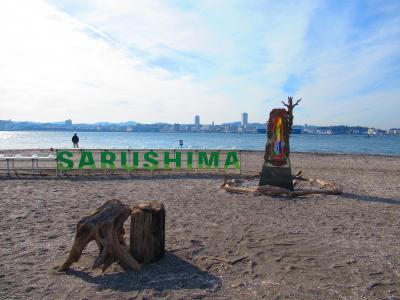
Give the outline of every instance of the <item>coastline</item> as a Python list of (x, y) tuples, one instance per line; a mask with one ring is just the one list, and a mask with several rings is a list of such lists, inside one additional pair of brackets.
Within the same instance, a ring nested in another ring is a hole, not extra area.
[[(187, 149), (225, 149), (264, 150), (266, 141), (266, 134), (211, 134), (206, 133), (202, 134), (176, 133), (125, 133), (99, 132), (97, 133), (83, 133), (79, 134), (81, 141), (80, 146), (89, 149), (110, 149), (114, 148), (125, 149), (129, 148), (134, 149), (156, 149), (163, 148), (170, 149), (179, 148), (179, 141), (183, 139), (183, 146)], [(365, 136), (349, 135), (293, 135), (291, 138), (291, 150), (295, 152), (375, 154), (379, 155), (400, 156), (400, 136), (381, 136), (374, 138), (365, 138)], [(0, 137), (1, 143), (0, 147), (2, 151), (17, 149), (23, 149), (42, 148), (49, 149), (50, 147), (62, 149), (72, 147), (71, 138), (72, 134), (68, 133), (51, 132), (47, 133), (39, 132), (25, 132), (27, 133), (15, 134), (11, 133)]]
[[(297, 154), (306, 155), (329, 156), (358, 156), (375, 157), (373, 156), (382, 157), (389, 157), (387, 158), (396, 157), (400, 157), (400, 154), (380, 154), (358, 153), (333, 152), (303, 151), (291, 151), (291, 154), (295, 155)], [(17, 154), (27, 155), (34, 154), (47, 155), (54, 154), (54, 151), (49, 150), (51, 149), (41, 148), (20, 149), (14, 148), (16, 149), (0, 149), (0, 154), (14, 155)], [(265, 150), (261, 150), (233, 149), (245, 153), (255, 153), (264, 154)], [(169, 150), (174, 148), (166, 148), (149, 148), (137, 149), (140, 150), (144, 150), (151, 149), (160, 150), (167, 149)], [(84, 150), (100, 150), (104, 148), (78, 148)], [(204, 150), (202, 149), (190, 149), (184, 148), (181, 150)], [(66, 147), (61, 149), (74, 150), (74, 148), (70, 148)], [(228, 148), (226, 149), (221, 148), (221, 150), (233, 150)], [(175, 150), (180, 150), (180, 148), (176, 148)], [(214, 150), (210, 148), (206, 150)], [(128, 149), (133, 150), (133, 147)], [(114, 148), (117, 150), (121, 148)]]

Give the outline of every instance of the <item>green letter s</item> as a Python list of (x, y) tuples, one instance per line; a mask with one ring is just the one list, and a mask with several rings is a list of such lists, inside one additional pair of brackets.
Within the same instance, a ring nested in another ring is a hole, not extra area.
[[(57, 161), (61, 163), (58, 163), (58, 170), (65, 171), (70, 170), (72, 169), (74, 164), (73, 161), (65, 157), (64, 156), (64, 155), (68, 157), (73, 157), (73, 155), (71, 152), (67, 151), (59, 151), (61, 152), (57, 152)], [(62, 164), (65, 163), (66, 165)]]
[[(144, 154), (144, 160), (150, 163), (145, 163), (144, 162), (143, 167), (148, 170), (153, 170), (157, 169), (159, 164), (157, 160), (155, 159), (153, 159), (158, 157), (158, 155), (157, 153), (153, 151), (149, 151)], [(152, 158), (153, 156), (154, 158)]]

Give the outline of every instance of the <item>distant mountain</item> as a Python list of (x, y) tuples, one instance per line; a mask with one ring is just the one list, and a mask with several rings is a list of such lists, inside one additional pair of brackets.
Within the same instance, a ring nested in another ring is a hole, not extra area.
[[(150, 125), (172, 125), (170, 123), (162, 122), (158, 122), (154, 123), (150, 123)], [(139, 122), (138, 124), (140, 124)]]

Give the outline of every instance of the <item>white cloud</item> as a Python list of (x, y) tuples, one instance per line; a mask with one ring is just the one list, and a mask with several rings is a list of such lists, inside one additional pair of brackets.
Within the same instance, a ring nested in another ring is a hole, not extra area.
[(15, 1), (7, 0), (0, 3), (0, 35), (2, 42), (0, 49), (0, 119), (51, 121), (72, 118), (74, 122), (113, 121), (133, 120), (143, 122), (193, 122), (194, 114), (200, 114), (203, 122), (222, 122), (238, 120), (242, 111), (248, 111), (251, 121), (265, 121), (271, 108), (282, 106), (280, 102), (291, 93), (304, 99), (296, 112), (295, 122), (321, 125), (338, 123), (382, 127), (400, 127), (396, 113), (400, 114), (400, 105), (398, 89), (399, 34), (400, 20), (393, 11), (399, 11), (399, 6), (382, 3), (360, 8), (357, 3), (344, 3), (325, 1), (246, 1), (232, 0), (190, 2), (86, 0), (77, 2), (58, 0), (47, 2), (38, 0)]
[(0, 89), (1, 93), (0, 112), (0, 119), (39, 120), (62, 120), (70, 117), (77, 122), (134, 120), (146, 122), (167, 121), (192, 121), (194, 114), (201, 113), (216, 119), (220, 111), (229, 104), (227, 97), (221, 93), (212, 93), (205, 86), (195, 83), (188, 77), (175, 78), (165, 70), (148, 66), (122, 49), (114, 46), (103, 39), (95, 39), (88, 36), (84, 31), (89, 30), (88, 26), (78, 21), (40, 1), (26, 1), (23, 6), (16, 2), (10, 1), (2, 4), (0, 20), (0, 35), (5, 43), (0, 49)]
[[(345, 124), (388, 128), (399, 127), (400, 99), (400, 87), (397, 83), (399, 79), (398, 66), (398, 56), (400, 52), (399, 36), (400, 32), (400, 18), (384, 18), (369, 24), (365, 21), (365, 31), (353, 24), (355, 20), (349, 18), (349, 12), (344, 12), (343, 15), (324, 15), (313, 25), (321, 31), (326, 30), (324, 25), (328, 24), (334, 27), (328, 36), (319, 35), (317, 40), (311, 40), (311, 44), (306, 50), (306, 54), (312, 57), (310, 77), (313, 78), (302, 85), (296, 93), (306, 99), (303, 104), (305, 115), (300, 114), (297, 121), (301, 123), (332, 125)], [(371, 18), (374, 14), (378, 15), (387, 8), (383, 6), (373, 12), (367, 17)], [(322, 46), (311, 49), (321, 41)]]

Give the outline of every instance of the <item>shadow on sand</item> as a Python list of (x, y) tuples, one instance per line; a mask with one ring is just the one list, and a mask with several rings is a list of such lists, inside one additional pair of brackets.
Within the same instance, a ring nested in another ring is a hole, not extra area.
[(183, 172), (179, 173), (163, 172), (165, 173), (157, 173), (123, 174), (109, 175), (97, 174), (99, 175), (89, 174), (82, 175), (76, 174), (59, 175), (58, 177), (49, 175), (23, 175), (13, 174), (11, 176), (0, 174), (0, 180), (21, 180), (32, 181), (53, 180), (84, 181), (118, 181), (141, 180), (158, 180), (181, 179), (215, 179), (234, 178), (240, 174), (228, 173), (205, 173), (207, 172), (199, 173), (187, 173)]
[(72, 269), (67, 270), (66, 274), (75, 276), (91, 284), (96, 285), (99, 290), (109, 289), (122, 292), (139, 291), (146, 289), (154, 289), (158, 291), (184, 289), (205, 289), (217, 287), (222, 283), (220, 279), (204, 271), (173, 254), (167, 251), (162, 259), (152, 264), (143, 265), (141, 272), (123, 272), (100, 275), (101, 276), (93, 276), (85, 272)]
[(388, 198), (379, 197), (375, 196), (364, 195), (360, 195), (352, 193), (343, 193), (343, 194), (338, 197), (341, 197), (346, 198), (351, 200), (360, 201), (389, 204), (400, 205), (400, 199)]

